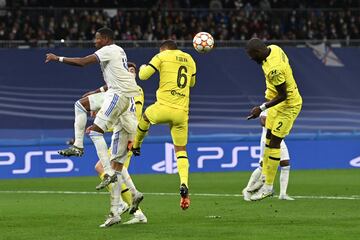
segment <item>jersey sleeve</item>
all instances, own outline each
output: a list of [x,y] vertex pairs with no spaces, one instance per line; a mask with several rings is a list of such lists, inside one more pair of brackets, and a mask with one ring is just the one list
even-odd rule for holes
[[161,58],[160,54],[158,54],[154,56],[151,60],[148,65],[152,67],[155,71],[159,71],[160,69],[161,62]]
[[111,59],[112,53],[111,49],[106,46],[103,47],[95,52],[95,54],[99,62],[103,62],[108,61]]
[[142,80],[146,80],[153,74],[157,71],[159,71],[161,63],[161,60],[158,53],[157,55],[155,55],[147,65],[143,67],[140,67],[139,74],[139,79]]
[[268,78],[271,84],[275,86],[276,86],[280,85],[286,81],[284,71],[280,68],[282,67],[275,67],[270,70],[268,74]]

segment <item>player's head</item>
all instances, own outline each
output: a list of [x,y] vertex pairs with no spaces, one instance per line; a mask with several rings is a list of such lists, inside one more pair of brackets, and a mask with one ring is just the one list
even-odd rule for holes
[[135,75],[136,78],[137,70],[136,64],[132,62],[129,62],[127,63],[129,72]]
[[160,46],[160,52],[167,50],[176,50],[178,49],[177,46],[176,42],[172,40],[166,40],[162,42]]
[[104,46],[112,44],[114,39],[114,32],[110,28],[104,27],[99,29],[98,29],[95,35],[95,47],[98,49],[102,48]]
[[265,43],[261,40],[257,38],[253,38],[249,40],[246,45],[246,51],[249,57],[253,60],[259,64],[263,64],[262,63],[266,58],[269,54],[269,50]]

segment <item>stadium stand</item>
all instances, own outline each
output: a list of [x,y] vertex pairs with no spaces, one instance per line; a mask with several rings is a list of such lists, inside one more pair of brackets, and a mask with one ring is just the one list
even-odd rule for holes
[[107,25],[115,30],[116,40],[143,40],[150,41],[168,39],[191,40],[194,34],[205,29],[218,40],[244,40],[255,36],[266,40],[289,40],[308,39],[312,40],[339,39],[360,39],[360,11],[356,9],[306,9],[302,8],[294,9],[262,9],[245,6],[241,8],[225,9],[221,11],[214,9],[168,9],[164,8],[134,9],[110,8],[99,9],[83,8],[11,8],[0,14],[0,40],[23,40],[36,46],[37,42],[43,40],[50,41],[63,39],[68,40],[92,40],[94,32],[100,27]]

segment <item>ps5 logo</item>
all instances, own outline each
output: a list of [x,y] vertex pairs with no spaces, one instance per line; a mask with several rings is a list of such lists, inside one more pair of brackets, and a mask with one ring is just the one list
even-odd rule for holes
[[[64,173],[72,171],[74,167],[74,164],[71,159],[63,158],[53,158],[60,155],[55,151],[30,151],[25,154],[24,159],[24,163],[23,167],[16,169],[12,169],[12,174],[17,175],[30,173],[33,165],[33,162],[43,158],[45,158],[45,162],[48,164],[55,165],[62,164],[62,167],[49,167],[45,168],[45,173]],[[6,166],[13,165],[16,161],[16,155],[12,152],[0,152],[0,166]]]
[[168,174],[173,174],[178,172],[177,168],[176,157],[174,147],[174,145],[169,143],[165,143],[165,160],[163,160],[157,163],[152,166],[152,169],[157,172],[164,172]]
[[[251,158],[257,161],[251,163],[251,167],[257,167],[260,156],[260,146],[236,146],[232,148],[230,162],[224,162],[224,148],[217,146],[213,146],[211,147],[197,147],[197,154],[201,154],[197,159],[197,169],[203,169],[207,163],[215,160],[220,161],[220,169],[232,168],[236,168],[238,164],[239,160],[239,152],[250,153]],[[174,145],[169,143],[165,143],[165,159],[157,163],[152,166],[152,170],[159,172],[164,172],[168,174],[173,174],[178,172],[175,153],[174,149]]]
[[[223,169],[230,168],[234,168],[238,165],[239,159],[239,153],[242,152],[246,152],[250,151],[250,155],[252,159],[256,159],[257,161],[256,163],[251,163],[251,167],[257,167],[259,158],[260,158],[260,147],[258,146],[235,146],[231,151],[231,162],[224,162],[219,165]],[[204,168],[204,165],[205,161],[218,160],[219,160],[223,159],[224,155],[224,149],[221,147],[216,146],[218,147],[198,147],[197,150],[199,152],[206,152],[206,154],[204,154],[198,157],[197,163],[197,167],[200,168]]]
[[359,167],[360,169],[360,156],[358,157],[357,157],[353,159],[349,162],[352,167]]

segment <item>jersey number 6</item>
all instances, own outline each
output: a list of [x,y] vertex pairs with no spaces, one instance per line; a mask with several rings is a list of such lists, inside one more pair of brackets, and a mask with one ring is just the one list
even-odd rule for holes
[[[178,87],[181,88],[185,88],[187,83],[187,77],[186,72],[187,74],[187,68],[184,66],[180,66],[178,70],[177,83]],[[184,79],[183,82],[182,84],[182,79]]]

